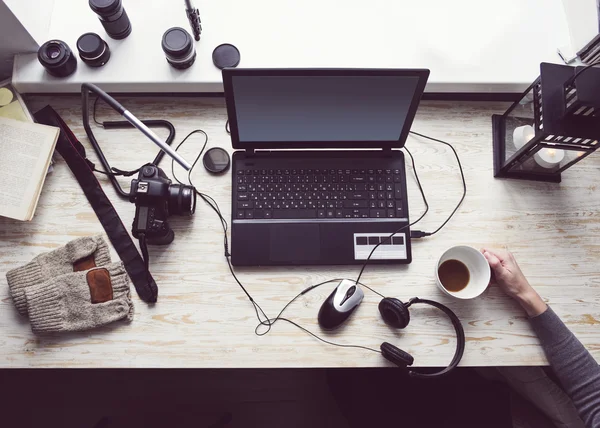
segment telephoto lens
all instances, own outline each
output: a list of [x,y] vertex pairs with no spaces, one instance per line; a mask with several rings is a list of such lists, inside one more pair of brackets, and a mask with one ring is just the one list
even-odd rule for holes
[[196,204],[196,194],[193,186],[175,184],[171,184],[168,190],[169,194],[168,201],[168,209],[170,215],[191,215],[195,212]]
[[97,15],[104,28],[110,37],[114,39],[123,39],[130,35],[132,29],[130,21],[122,4],[122,0],[89,0],[89,6]]
[[77,41],[77,47],[79,55],[83,62],[92,67],[99,67],[105,65],[110,58],[110,51],[106,42],[98,35],[94,33],[84,33]]
[[66,43],[60,40],[50,40],[41,46],[38,51],[38,60],[46,70],[50,74],[56,77],[66,77],[72,74],[77,69],[77,61],[75,55]]
[[185,69],[191,66],[194,62],[196,58],[196,53],[191,35],[184,29],[179,27],[178,27],[173,27],[165,32],[162,39],[162,48],[165,53],[168,63],[178,69]]

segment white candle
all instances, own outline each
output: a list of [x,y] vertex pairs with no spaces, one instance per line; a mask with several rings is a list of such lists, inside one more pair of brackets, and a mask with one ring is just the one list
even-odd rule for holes
[[533,127],[529,125],[526,125],[515,128],[513,132],[513,142],[517,150],[521,149],[521,148],[535,136],[535,131]]
[[534,159],[536,163],[542,167],[547,168],[553,168],[557,166],[564,159],[565,155],[564,150],[557,149],[543,148],[534,155]]

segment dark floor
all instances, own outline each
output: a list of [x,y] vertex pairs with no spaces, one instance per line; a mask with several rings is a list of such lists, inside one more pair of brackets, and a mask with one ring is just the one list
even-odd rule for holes
[[222,370],[0,370],[0,403],[3,427],[119,428],[190,427],[326,427],[330,428],[394,426],[403,427],[510,427],[509,395],[505,385],[484,380],[471,369],[458,369],[447,377],[431,380],[411,380],[395,369],[263,370]]

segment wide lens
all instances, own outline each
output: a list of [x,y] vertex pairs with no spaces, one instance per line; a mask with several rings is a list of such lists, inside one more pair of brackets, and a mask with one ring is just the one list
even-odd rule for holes
[[52,40],[43,44],[38,51],[38,60],[48,73],[56,77],[66,77],[73,73],[77,67],[77,60],[73,53],[67,44],[60,40]]
[[48,47],[47,52],[48,57],[51,59],[55,59],[60,55],[60,51],[59,47],[53,45],[53,46]]
[[196,194],[193,186],[174,184],[169,187],[169,198],[168,203],[170,215],[191,215],[195,212],[196,204]]

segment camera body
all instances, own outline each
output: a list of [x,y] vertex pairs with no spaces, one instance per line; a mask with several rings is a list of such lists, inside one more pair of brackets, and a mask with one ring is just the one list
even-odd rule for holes
[[191,186],[172,184],[162,169],[152,164],[147,164],[140,169],[137,179],[132,180],[129,200],[137,205],[132,228],[133,236],[139,239],[143,233],[148,244],[159,245],[165,245],[171,243],[174,238],[174,233],[167,220],[170,215],[191,215],[195,212],[196,198],[195,189]]

